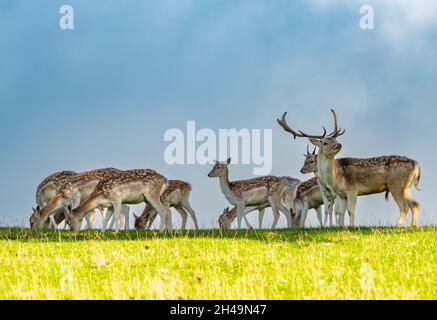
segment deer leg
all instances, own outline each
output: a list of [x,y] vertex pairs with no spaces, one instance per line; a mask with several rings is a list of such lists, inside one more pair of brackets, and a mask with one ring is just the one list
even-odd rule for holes
[[182,207],[178,206],[174,206],[175,210],[181,215],[182,219],[182,230],[185,230],[186,228],[188,218],[188,214]]
[[[102,227],[102,231],[105,231],[108,224],[109,220],[113,214],[114,210],[114,209],[115,208],[111,207],[109,208],[108,208],[104,217],[103,225]],[[111,226],[108,228],[112,228]]]
[[241,223],[242,219],[245,215],[244,216],[245,211],[244,213],[245,206],[243,201],[242,203],[237,204],[236,209],[237,215],[237,219],[238,229],[241,229]]
[[324,225],[325,227],[332,226],[332,215],[334,204],[334,202],[333,201],[329,201],[328,204],[327,211],[325,207],[325,218]]
[[184,200],[183,198],[182,202],[182,206],[189,214],[194,223],[195,229],[199,229],[197,218],[197,217],[188,200]]
[[160,216],[161,220],[160,225],[160,230],[164,230],[164,228],[169,231],[172,231],[173,227],[172,226],[172,220],[171,213],[170,209],[161,203],[159,193],[155,196],[151,195],[143,195],[145,196],[148,203],[157,211]]
[[329,226],[332,227],[333,225],[333,213],[336,209],[337,210],[336,198],[332,198],[334,199],[331,199],[330,204],[331,209],[329,219]]
[[243,218],[243,219],[245,222],[247,228],[249,229],[253,229],[252,225],[250,223],[247,218],[247,213],[244,213]]
[[398,220],[397,225],[399,227],[403,227],[404,225],[405,220],[407,216],[409,207],[405,198],[402,191],[397,191],[389,190],[392,195],[399,208],[400,212],[400,216]]
[[279,218],[279,204],[280,202],[274,197],[270,196],[269,198],[268,196],[268,200],[274,216],[274,220],[272,225],[272,229],[275,229],[277,225]]
[[121,228],[122,220],[121,207],[122,207],[121,203],[117,201],[116,203],[115,200],[112,204],[113,210],[113,216],[115,231],[119,231]]
[[264,217],[265,211],[265,209],[259,209],[259,218],[258,216],[259,224],[259,229],[263,228],[262,227],[262,222]]
[[420,207],[419,203],[413,198],[411,194],[409,189],[406,189],[404,192],[404,196],[406,200],[407,204],[410,209],[412,213],[412,219],[411,226],[415,227],[416,226],[417,226],[418,219]]
[[[322,227],[328,225],[328,220],[330,209],[330,202],[326,196],[322,189],[321,190],[324,207],[324,222],[322,222]],[[317,213],[317,208],[316,211]]]
[[147,223],[147,230],[149,230],[156,219],[157,215],[158,217],[158,212],[156,210],[152,209],[152,210],[148,215],[146,219]]
[[[315,210],[317,214],[317,218],[321,228],[323,228],[324,225],[323,221],[322,210],[320,205],[319,207],[315,208]],[[325,214],[325,219],[326,217],[326,212]]]
[[57,223],[56,223],[53,215],[50,215],[48,221],[49,221],[48,226],[49,229],[54,228],[52,229],[57,229]]
[[349,223],[350,227],[354,227],[355,225],[355,211],[357,200],[357,194],[355,193],[348,193],[347,196],[347,208],[349,215],[350,221]]
[[129,220],[130,218],[130,210],[129,206],[125,205],[122,205],[122,211],[124,215],[124,228],[125,230],[129,230],[130,228]]
[[300,228],[304,228],[305,227],[305,223],[307,216],[309,208],[307,203],[306,203],[302,206],[299,219],[299,226]]
[[347,199],[341,198],[339,201],[340,204],[339,209],[339,219],[338,217],[339,222],[339,226],[344,227],[345,223],[345,214],[347,207]]
[[87,229],[89,230],[93,229],[94,225],[95,216],[96,212],[95,210],[91,210],[88,215],[85,217],[87,225]]
[[279,207],[279,211],[283,213],[287,220],[287,228],[291,228],[292,226],[291,215],[291,211],[285,206],[281,203]]

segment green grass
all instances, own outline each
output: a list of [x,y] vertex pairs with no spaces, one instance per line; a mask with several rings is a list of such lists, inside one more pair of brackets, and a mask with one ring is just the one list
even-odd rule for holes
[[220,231],[216,230],[192,231],[166,233],[151,231],[108,232],[84,231],[77,234],[65,231],[50,231],[34,232],[28,229],[12,228],[0,228],[0,299],[437,299],[437,227],[412,228],[380,228],[281,230]]

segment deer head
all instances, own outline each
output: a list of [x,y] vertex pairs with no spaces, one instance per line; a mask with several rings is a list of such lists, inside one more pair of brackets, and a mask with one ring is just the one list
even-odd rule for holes
[[213,168],[209,174],[208,173],[208,177],[220,177],[224,175],[227,169],[227,167],[230,163],[231,162],[231,158],[226,159],[228,160],[222,162],[218,161],[215,161],[215,164]]
[[68,226],[69,226],[71,230],[76,232],[80,230],[82,223],[83,219],[83,215],[81,215],[73,214],[71,205],[70,204],[67,208],[67,213],[65,217],[65,221]]
[[220,229],[229,229],[231,225],[232,220],[229,218],[230,212],[229,207],[228,207],[224,209],[222,214],[220,216],[218,221],[219,223]]
[[305,174],[318,171],[317,170],[317,159],[316,148],[318,147],[314,147],[314,149],[310,154],[309,149],[309,148],[307,145],[307,152],[308,153],[304,154],[305,158],[305,161],[303,166],[301,170],[299,171],[303,174]]
[[137,230],[145,229],[145,221],[146,221],[145,217],[139,216],[138,216],[134,213],[133,212],[134,219],[135,217],[134,228]]
[[41,220],[40,215],[40,207],[39,205],[35,208],[32,207],[32,211],[33,211],[29,219],[30,226],[32,229],[36,229],[37,225],[38,225],[40,220]]
[[293,135],[295,139],[298,137],[308,138],[310,142],[314,145],[319,148],[319,154],[327,158],[334,158],[338,154],[342,147],[342,145],[337,142],[336,138],[344,134],[346,130],[338,128],[337,117],[335,111],[331,109],[332,114],[333,112],[334,124],[334,129],[329,135],[323,126],[324,133],[321,135],[310,135],[305,133],[301,131],[296,131],[289,127],[285,119],[287,112],[284,113],[281,119],[277,119],[279,125],[287,132]]

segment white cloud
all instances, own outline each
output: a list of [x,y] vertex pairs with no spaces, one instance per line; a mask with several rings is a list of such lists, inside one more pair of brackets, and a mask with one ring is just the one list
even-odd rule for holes
[[437,19],[435,19],[437,12],[437,1],[433,0],[380,0],[376,1],[372,0],[367,1],[359,0],[311,0],[311,4],[318,10],[322,11],[337,7],[345,7],[359,15],[359,8],[363,5],[368,4],[374,6],[375,16],[375,31],[379,33],[382,37],[396,47],[408,45],[412,42],[416,45],[422,45],[426,40],[426,35],[437,27]]

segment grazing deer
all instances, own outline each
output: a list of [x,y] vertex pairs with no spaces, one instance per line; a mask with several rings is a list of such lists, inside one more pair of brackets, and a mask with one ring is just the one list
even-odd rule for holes
[[315,209],[317,214],[317,218],[321,228],[323,227],[323,223],[321,206],[324,202],[323,196],[316,177],[310,179],[301,183],[297,189],[293,210],[292,217],[294,224],[300,227],[304,227],[307,214],[310,209]]
[[[88,198],[100,180],[109,175],[112,175],[122,171],[114,168],[107,168],[105,169],[99,169],[80,173],[70,176],[47,205],[45,205],[35,217],[36,222],[32,223],[32,228],[37,229],[42,228],[45,222],[49,217],[51,215],[58,210],[68,208],[76,208],[80,203]],[[67,213],[68,209],[64,212]]]
[[[292,212],[292,210],[297,189],[301,181],[297,179],[290,177],[282,177],[284,180],[284,188],[283,199],[285,206],[281,205],[279,210],[282,212]],[[232,223],[236,219],[237,215],[236,207],[233,207],[230,211],[229,208],[225,208],[222,214],[219,218],[219,225],[221,229],[229,229]],[[247,214],[258,209],[259,213],[258,220],[260,230],[262,227],[262,222],[264,217],[265,209],[270,207],[270,203],[266,202],[258,206],[246,207],[244,211],[244,219],[247,227],[252,229],[252,227],[246,217]],[[286,214],[287,220],[288,218]]]
[[220,182],[220,186],[223,193],[230,204],[236,206],[238,226],[241,229],[241,220],[245,217],[244,212],[246,207],[259,206],[268,203],[272,209],[274,216],[274,220],[272,228],[275,228],[279,219],[279,209],[287,218],[287,223],[290,228],[291,224],[291,215],[288,210],[284,210],[281,202],[283,198],[284,189],[286,182],[284,178],[272,176],[267,176],[245,180],[235,181],[229,181],[229,171],[228,166],[231,160],[230,158],[226,161],[222,162],[216,161],[214,167],[208,175],[210,177],[218,177]]
[[112,212],[116,220],[115,229],[118,230],[122,227],[121,212],[123,204],[138,204],[144,202],[156,209],[160,215],[161,219],[160,230],[164,229],[164,225],[168,230],[172,230],[171,217],[170,209],[162,204],[160,198],[168,186],[168,180],[163,176],[151,169],[134,169],[116,173],[101,180],[95,188],[89,198],[78,207],[67,214],[67,222],[73,231],[78,231],[82,222],[84,216],[90,211],[98,207],[104,207],[108,208],[112,216]]
[[[36,193],[36,208],[32,208],[33,211],[31,215],[29,220],[31,228],[35,228],[33,226],[38,223],[38,219],[40,215],[41,208],[47,205],[55,196],[59,190],[66,182],[70,178],[74,175],[76,175],[76,172],[70,171],[63,171],[61,172],[57,172],[52,174],[47,177],[38,185]],[[46,228],[55,227],[59,223],[63,221],[64,217],[64,212],[62,208],[59,210],[57,210],[51,220],[45,220],[43,227]]]
[[419,204],[412,196],[410,190],[413,185],[419,190],[418,186],[420,178],[420,167],[417,161],[402,156],[392,155],[364,159],[358,158],[347,158],[339,159],[335,158],[342,148],[341,144],[337,142],[337,138],[344,134],[345,130],[338,129],[336,112],[332,111],[334,120],[334,131],[327,135],[325,127],[323,135],[310,135],[300,131],[296,132],[289,127],[285,119],[287,113],[283,114],[282,118],[277,121],[285,131],[291,133],[294,138],[299,137],[308,138],[312,144],[319,147],[317,163],[318,172],[321,180],[335,192],[341,198],[340,205],[340,225],[344,227],[344,214],[347,208],[350,218],[350,227],[355,225],[355,209],[358,196],[373,194],[390,191],[400,210],[400,216],[396,225],[403,227],[409,208],[412,212],[412,226],[416,226],[419,213]]
[[[220,216],[218,220],[220,228],[223,229],[228,229],[230,228],[232,223],[237,217],[237,212],[236,207],[234,207],[230,210],[229,211],[229,207],[227,207]],[[269,207],[269,203],[264,203],[264,204],[260,206],[246,207],[244,211],[244,218],[246,225],[248,228],[252,228],[246,217],[247,214],[253,211],[258,210],[259,212],[259,228],[263,227],[262,226],[262,222],[265,210],[265,208]]]
[[[186,182],[178,180],[170,180],[168,187],[161,197],[161,201],[165,207],[172,207],[182,215],[182,229],[185,230],[189,213],[194,223],[196,229],[199,229],[196,215],[189,202],[189,198],[192,188],[190,184]],[[158,215],[157,211],[153,207],[146,204],[143,213],[139,217],[134,214],[135,219],[135,223],[134,225],[135,229],[149,229]]]
[[337,226],[339,222],[338,219],[338,200],[337,196],[334,191],[325,184],[318,173],[317,165],[317,161],[316,146],[311,154],[307,145],[307,152],[308,153],[304,154],[305,158],[304,165],[300,171],[302,174],[313,173],[317,179],[322,195],[325,212],[324,226],[328,226],[328,216],[329,218],[329,226],[333,227],[333,222],[332,215],[335,204],[335,210],[336,222]]

